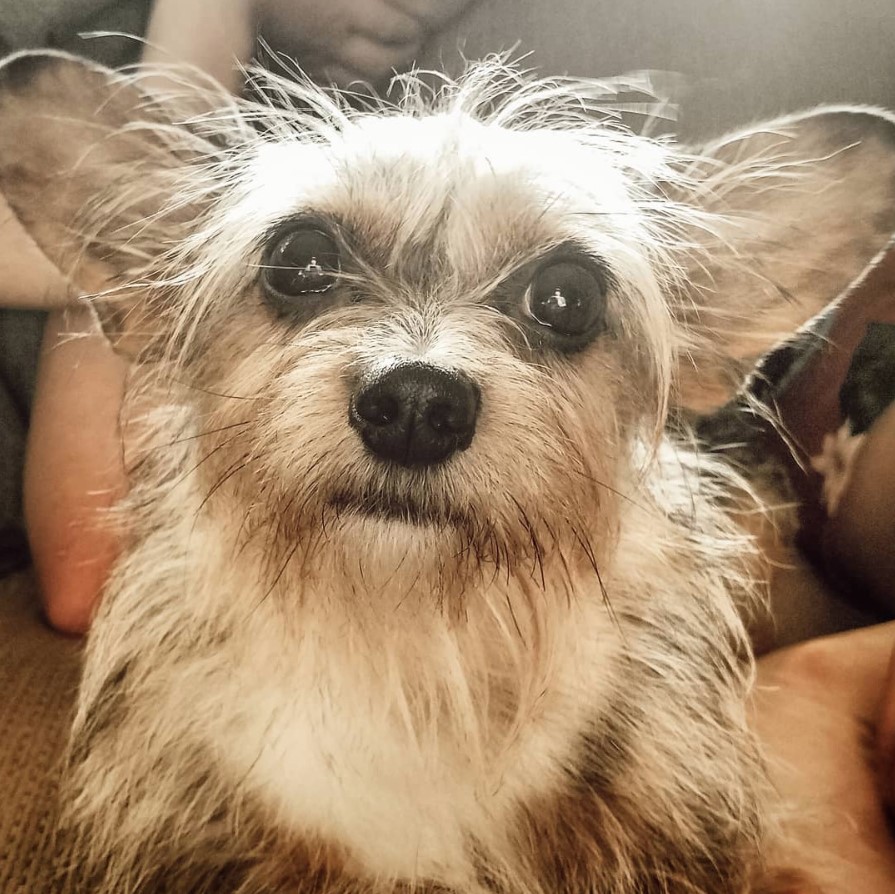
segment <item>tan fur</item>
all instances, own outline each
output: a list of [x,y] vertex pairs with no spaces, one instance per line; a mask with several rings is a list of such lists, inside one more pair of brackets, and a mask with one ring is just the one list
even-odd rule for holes
[[[796,314],[776,315],[777,283],[800,289],[799,249],[776,251],[816,178],[835,184],[844,152],[815,157],[824,115],[793,122],[785,165],[804,160],[793,201],[771,202],[771,220],[761,218],[769,149],[731,166],[724,147],[703,160],[607,127],[584,110],[588,88],[529,84],[498,65],[484,66],[430,100],[411,78],[401,105],[358,112],[308,86],[268,81],[268,88],[311,112],[248,106],[189,121],[142,97],[137,84],[66,58],[23,57],[8,63],[0,76],[0,182],[43,251],[91,290],[117,347],[139,359],[131,386],[131,493],[119,509],[131,536],[91,632],[70,755],[70,816],[101,891],[235,892],[257,894],[423,891],[630,894],[756,894],[773,828],[762,762],[744,716],[753,663],[742,616],[758,603],[761,586],[753,540],[729,515],[755,504],[747,480],[664,424],[691,359],[711,382],[811,315],[824,294],[812,289]],[[411,359],[464,373],[481,389],[481,416],[470,448],[424,470],[390,467],[372,458],[346,420],[349,399],[366,375]],[[304,317],[275,314],[262,289],[259,265],[273,226],[303,211],[334,223],[350,246],[336,298]],[[547,348],[519,308],[538,259],[569,241],[609,270],[605,331],[573,352]],[[889,224],[875,211],[877,224],[840,250],[852,267]],[[741,289],[750,251],[762,255],[757,302]],[[59,170],[73,171],[71,190],[43,201]],[[726,329],[736,317],[759,335],[746,347]],[[740,196],[750,220],[732,225],[728,203]],[[370,510],[379,501],[405,508],[403,520]],[[884,129],[890,121],[861,111],[854,119]],[[737,261],[731,281],[714,239]],[[829,199],[847,205],[853,194],[834,188]],[[809,131],[807,156],[797,148],[801,129]],[[866,212],[865,189],[851,215]]]
[[[682,313],[693,326],[708,333],[682,368],[679,403],[704,414],[720,407],[771,344],[784,340],[841,294],[885,244],[886,236],[895,230],[895,117],[879,110],[831,106],[819,111],[783,117],[726,137],[703,147],[687,173],[699,184],[700,206],[712,216],[703,234],[688,234],[700,247],[701,264],[690,266]],[[708,295],[708,301],[693,300],[694,291]],[[743,308],[749,308],[749,324],[743,326]]]

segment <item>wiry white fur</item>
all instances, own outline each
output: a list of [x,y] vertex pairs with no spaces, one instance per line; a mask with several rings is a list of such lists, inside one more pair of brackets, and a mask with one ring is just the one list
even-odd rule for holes
[[[582,87],[529,86],[498,66],[485,67],[427,97],[421,82],[408,81],[401,103],[358,112],[306,85],[267,84],[289,108],[247,106],[174,124],[152,106],[113,137],[146,151],[108,162],[91,213],[78,220],[86,259],[100,254],[113,275],[99,305],[129,309],[111,321],[113,336],[143,352],[129,400],[152,408],[132,421],[132,491],[120,509],[130,536],[91,633],[72,745],[72,815],[102,892],[141,892],[160,872],[175,891],[338,892],[449,886],[457,891],[745,894],[761,862],[763,773],[743,715],[752,662],[739,610],[757,598],[751,543],[725,512],[747,493],[724,467],[663,434],[676,371],[688,351],[724,354],[701,323],[707,291],[686,293],[688,258],[721,219],[692,200],[700,169],[666,144],[636,138],[594,118]],[[471,376],[482,390],[482,409],[473,445],[443,465],[420,472],[391,468],[372,459],[346,421],[348,399],[359,378],[401,360],[421,360]],[[570,239],[610,271],[606,332],[576,355],[539,351],[524,324],[491,301],[525,266]],[[276,224],[307,210],[336,222],[360,246],[348,281],[361,296],[292,325],[266,308],[257,282],[265,243]],[[369,517],[340,499],[374,493],[417,506],[427,522]],[[506,299],[521,308],[525,282]],[[720,180],[708,194],[728,197]]]

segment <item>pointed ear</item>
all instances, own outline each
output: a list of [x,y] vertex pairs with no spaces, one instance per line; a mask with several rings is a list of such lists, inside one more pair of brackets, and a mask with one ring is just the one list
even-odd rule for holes
[[119,350],[132,355],[141,350],[146,321],[158,316],[151,299],[136,301],[113,297],[115,288],[126,283],[142,248],[139,237],[147,222],[156,218],[170,196],[164,190],[184,161],[171,147],[160,110],[125,76],[66,54],[54,52],[29,52],[11,56],[0,65],[0,189],[17,219],[43,253],[79,293],[110,297],[94,301],[106,330]]
[[694,223],[686,239],[686,257],[681,260],[683,285],[675,311],[690,337],[690,356],[682,360],[678,404],[685,409],[706,413],[730,399],[757,362],[770,348],[787,338],[839,296],[885,246],[895,229],[895,116],[874,109],[830,108],[778,120],[725,138],[704,147],[688,166],[679,200],[694,211]]

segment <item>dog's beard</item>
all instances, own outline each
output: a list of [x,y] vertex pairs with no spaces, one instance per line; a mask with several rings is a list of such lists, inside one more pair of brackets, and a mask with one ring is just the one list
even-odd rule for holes
[[283,491],[274,504],[256,505],[249,510],[250,522],[246,527],[269,554],[268,569],[273,577],[297,576],[307,584],[314,577],[341,580],[360,592],[398,594],[401,599],[417,593],[430,600],[458,605],[466,594],[516,577],[541,588],[571,580],[573,569],[585,567],[595,573],[603,531],[593,530],[600,514],[567,504],[530,506],[512,492],[490,493],[486,499],[468,495],[459,486],[445,487],[448,475],[441,473],[436,484],[428,471],[413,475],[372,477],[356,480],[345,474],[327,486],[320,482],[308,494],[298,485],[294,492]]

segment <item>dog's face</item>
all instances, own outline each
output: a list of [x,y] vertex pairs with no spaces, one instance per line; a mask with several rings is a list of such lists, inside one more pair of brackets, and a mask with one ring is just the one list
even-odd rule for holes
[[[292,543],[324,528],[350,559],[379,540],[444,565],[514,564],[594,542],[608,544],[619,485],[630,475],[631,439],[656,426],[671,359],[672,324],[650,253],[655,241],[629,155],[607,138],[605,157],[566,135],[506,132],[454,114],[423,119],[361,119],[319,144],[298,139],[261,148],[242,176],[251,185],[214,216],[195,263],[208,269],[198,289],[213,294],[190,350],[189,372],[205,430],[221,431],[220,449],[204,468],[209,489],[224,477],[251,515],[278,519],[277,531]],[[175,301],[197,301],[194,291]]]
[[[261,133],[240,122],[209,136],[205,124],[171,125],[160,109],[144,110],[135,88],[66,59],[36,64],[26,57],[7,67],[2,110],[8,125],[2,178],[10,200],[54,259],[93,288],[142,280],[147,287],[125,292],[106,322],[121,347],[152,341],[159,367],[193,404],[207,501],[234,500],[247,530],[261,530],[266,540],[320,546],[320,531],[347,564],[361,551],[388,573],[405,560],[454,581],[469,567],[604,560],[611,549],[620,501],[636,491],[645,445],[661,427],[669,401],[696,407],[724,400],[736,384],[736,369],[816,312],[860,269],[893,226],[890,175],[876,198],[854,203],[856,170],[864,170],[863,193],[893,169],[888,120],[846,111],[789,122],[781,133],[755,132],[717,145],[700,161],[572,114],[558,115],[547,90],[498,103],[477,78],[448,92],[434,110],[362,114],[310,94],[311,114],[276,114]],[[66,254],[58,230],[93,195],[104,196],[101,219],[91,219],[87,253]],[[37,189],[61,169],[74,172],[56,207],[38,207]],[[831,228],[806,244],[806,216],[824,213]],[[67,109],[69,135],[59,140],[58,108]],[[46,133],[34,127],[34,105],[49,117]]]

